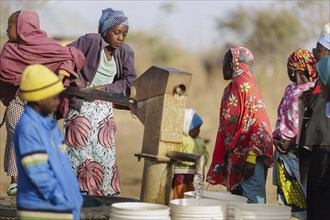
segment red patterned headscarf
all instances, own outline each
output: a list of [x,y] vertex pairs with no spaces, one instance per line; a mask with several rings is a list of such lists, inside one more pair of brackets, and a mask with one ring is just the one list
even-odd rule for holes
[[220,113],[220,123],[211,165],[206,178],[206,181],[213,185],[220,184],[225,185],[228,191],[232,191],[240,184],[243,179],[243,168],[249,152],[253,152],[262,157],[266,166],[271,167],[273,163],[273,143],[269,118],[267,115],[261,91],[252,71],[253,57],[252,52],[246,48],[241,47],[231,49],[233,60],[232,60],[234,71],[233,78],[230,84],[225,88],[222,99]]
[[287,67],[290,69],[295,70],[307,71],[308,75],[314,79],[318,77],[316,70],[316,66],[315,65],[316,61],[313,55],[310,51],[302,49],[299,49],[295,51],[288,57]]

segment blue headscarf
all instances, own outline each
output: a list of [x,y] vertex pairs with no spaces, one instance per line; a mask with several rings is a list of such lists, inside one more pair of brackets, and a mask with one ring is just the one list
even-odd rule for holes
[[201,125],[202,123],[203,125],[203,121],[201,117],[196,113],[195,113],[192,119],[190,126],[190,130],[191,130]]
[[114,10],[110,8],[108,8],[103,10],[102,9],[102,14],[99,20],[99,24],[98,31],[101,35],[102,34],[109,29],[115,26],[122,25],[130,26],[128,24],[128,19],[125,15],[123,11],[118,10]]
[[323,84],[329,88],[330,88],[330,56],[326,56],[326,57],[316,63],[316,65],[317,71],[321,80]]
[[183,130],[183,134],[188,135],[189,135],[189,131],[199,126],[199,125],[203,124],[203,121],[201,117],[197,114],[195,110],[191,109],[185,109],[184,119]]

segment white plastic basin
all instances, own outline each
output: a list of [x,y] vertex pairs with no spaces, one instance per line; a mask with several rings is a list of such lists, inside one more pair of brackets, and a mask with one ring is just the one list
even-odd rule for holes
[[172,219],[178,220],[193,219],[207,220],[220,219],[226,219],[227,213],[227,203],[223,201],[219,201],[210,199],[203,199],[197,200],[193,198],[187,198],[183,199],[178,199],[170,201],[171,215]]

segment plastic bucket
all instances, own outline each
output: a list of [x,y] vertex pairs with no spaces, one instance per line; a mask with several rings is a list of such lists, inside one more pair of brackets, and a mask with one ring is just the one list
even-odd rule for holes
[[226,202],[209,199],[202,199],[198,200],[191,198],[187,198],[183,199],[178,199],[170,201],[171,213],[172,220],[198,219],[203,220],[220,219],[226,219],[227,215],[227,204]]
[[245,220],[250,220],[248,219],[257,220],[290,220],[291,218],[291,207],[285,206],[266,204],[243,204],[241,205],[236,207],[235,210],[235,216],[240,219]]
[[154,219],[165,220],[169,220],[170,218],[170,210],[168,206],[158,204],[146,203],[135,202],[135,203],[128,202],[126,203],[118,203],[112,204],[111,211],[110,215],[112,220],[130,220],[128,219],[137,220],[143,220],[141,219],[149,220]]
[[[212,199],[220,201],[223,201],[228,203],[227,214],[228,218],[233,219],[235,214],[235,209],[236,205],[246,204],[247,202],[247,198],[242,196],[234,195],[228,192],[224,191],[203,191],[202,194],[202,198]],[[184,196],[188,198],[193,198],[195,193],[194,191],[190,191],[192,192],[188,192],[184,193]]]

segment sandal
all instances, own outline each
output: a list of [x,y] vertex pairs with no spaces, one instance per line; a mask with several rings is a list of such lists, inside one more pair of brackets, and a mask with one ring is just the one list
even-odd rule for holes
[[15,196],[17,192],[17,183],[13,183],[9,185],[7,191],[7,195],[10,196]]

